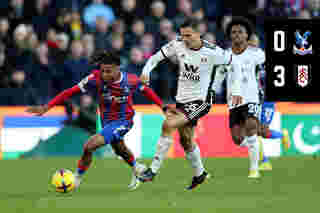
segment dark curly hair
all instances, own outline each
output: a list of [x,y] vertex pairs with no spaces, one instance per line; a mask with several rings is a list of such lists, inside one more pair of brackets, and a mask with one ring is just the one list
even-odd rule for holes
[[121,64],[121,60],[119,55],[114,52],[110,51],[106,51],[105,50],[101,51],[98,51],[95,53],[93,55],[90,59],[90,64],[94,65],[107,64],[112,64],[119,65]]
[[246,31],[248,35],[248,40],[249,40],[251,36],[254,32],[254,28],[252,22],[246,18],[241,16],[232,16],[232,21],[227,25],[226,30],[226,34],[229,40],[230,38],[231,40],[231,30],[233,26],[238,25],[245,27]]

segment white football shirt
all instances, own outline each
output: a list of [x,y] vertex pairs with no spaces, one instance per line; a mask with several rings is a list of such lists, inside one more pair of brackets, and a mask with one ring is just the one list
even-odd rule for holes
[[[143,74],[148,74],[154,67],[158,62],[166,58],[170,59],[174,59],[178,63],[179,67],[179,73],[177,94],[176,98],[177,102],[184,103],[197,100],[205,100],[206,98],[210,82],[212,81],[212,73],[214,65],[221,64],[229,64],[231,61],[231,53],[228,53],[221,48],[214,44],[204,41],[202,47],[197,50],[190,49],[186,47],[183,41],[177,40],[173,40],[162,47],[160,51],[162,53],[158,53],[149,60],[143,70]],[[161,54],[162,56],[158,55]]]
[[265,54],[263,50],[255,47],[249,46],[245,51],[240,54],[234,54],[231,49],[226,50],[232,54],[232,59],[233,71],[227,73],[227,100],[229,108],[234,108],[231,103],[232,91],[232,85],[234,82],[234,72],[241,72],[240,89],[240,94],[243,98],[243,104],[252,103],[259,103],[259,93],[256,69],[257,66],[265,62]]

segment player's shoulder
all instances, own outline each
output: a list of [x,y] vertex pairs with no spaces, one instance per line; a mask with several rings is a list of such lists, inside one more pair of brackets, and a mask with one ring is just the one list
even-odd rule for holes
[[221,48],[217,45],[214,43],[210,42],[206,40],[202,40],[203,44],[204,47],[209,49],[212,50],[220,50]]
[[169,42],[168,43],[169,46],[183,46],[183,42],[181,37],[179,36],[177,36],[177,37]]
[[247,49],[250,53],[255,54],[264,55],[265,53],[263,49],[261,48],[250,45],[249,45]]

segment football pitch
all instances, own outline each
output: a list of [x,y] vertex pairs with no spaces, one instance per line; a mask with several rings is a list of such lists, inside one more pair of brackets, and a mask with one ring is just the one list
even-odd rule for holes
[[[78,158],[54,158],[43,160],[16,160],[0,161],[1,172],[0,177],[0,213],[59,213],[64,212],[73,213],[94,213],[98,212],[127,213],[186,213],[190,212],[203,213],[247,213],[252,212],[256,213],[311,212],[320,212],[320,158],[315,160],[311,157],[273,158],[273,171],[264,173],[260,181],[248,181],[248,158],[216,158],[204,159],[204,163],[213,177],[194,191],[184,191],[184,187],[191,181],[192,171],[185,159],[170,159],[165,162],[161,171],[153,183],[146,183],[136,190],[131,192],[127,190],[127,186],[130,181],[131,173],[128,166],[118,159],[96,159],[84,179],[79,191],[68,194],[59,194],[48,191],[48,184],[50,176],[59,168],[69,168],[73,170]],[[146,159],[145,164],[151,161]]]

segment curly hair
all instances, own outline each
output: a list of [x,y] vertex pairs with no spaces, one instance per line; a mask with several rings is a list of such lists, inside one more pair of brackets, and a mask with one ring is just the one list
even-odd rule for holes
[[244,17],[238,16],[233,16],[232,19],[232,21],[227,25],[226,30],[226,34],[229,39],[230,39],[231,35],[231,30],[234,25],[239,25],[245,27],[246,31],[248,35],[248,40],[249,40],[251,36],[254,32],[254,28],[252,23],[251,22],[251,21]]
[[119,55],[114,52],[110,51],[102,50],[103,51],[98,51],[95,53],[93,55],[90,59],[90,64],[94,65],[107,64],[112,64],[119,65],[121,64],[121,60]]

